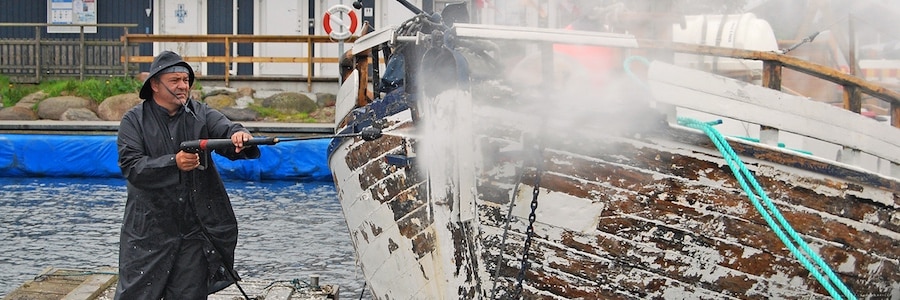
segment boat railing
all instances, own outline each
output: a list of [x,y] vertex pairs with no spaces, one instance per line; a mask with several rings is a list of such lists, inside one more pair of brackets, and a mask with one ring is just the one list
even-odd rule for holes
[[803,60],[798,58],[769,51],[760,51],[702,45],[671,42],[665,42],[646,40],[639,40],[638,43],[641,48],[649,48],[668,49],[676,52],[701,55],[707,55],[740,59],[758,60],[763,62],[762,85],[772,89],[781,90],[783,68],[787,68],[813,76],[834,83],[843,87],[843,108],[856,113],[860,113],[862,108],[861,92],[886,102],[890,105],[890,111],[891,126],[900,128],[900,93],[853,75],[822,65]]
[[782,90],[782,72],[784,67],[834,83],[843,87],[843,108],[859,114],[862,109],[861,93],[865,93],[888,103],[890,107],[891,126],[900,128],[900,93],[861,78],[829,67],[771,51],[761,51],[654,40],[636,39],[632,35],[539,28],[527,28],[508,26],[472,24],[454,24],[454,30],[457,36],[470,38],[523,41],[535,41],[555,43],[569,43],[581,45],[667,51],[690,54],[763,61],[762,80],[763,86],[778,90]]
[[[762,85],[754,87],[738,81],[716,85],[710,84],[714,79],[712,74],[671,65],[651,64],[652,79],[663,83],[658,89],[659,94],[672,95],[680,100],[659,99],[672,105],[760,125],[760,143],[778,146],[779,131],[784,131],[835,145],[841,148],[834,160],[860,167],[863,153],[876,157],[879,166],[885,161],[890,164],[888,174],[900,178],[900,135],[896,129],[900,126],[900,93],[840,71],[779,53],[667,42],[639,41],[641,48],[669,49],[675,52],[742,59],[759,60],[763,62]],[[782,70],[786,67],[843,86],[844,96],[843,110],[825,103],[812,104],[809,99],[776,91],[781,89]],[[852,117],[861,111],[860,93],[865,93],[890,104],[891,128],[871,119]],[[731,100],[726,103],[717,103],[724,99]],[[695,72],[693,76],[684,72]]]

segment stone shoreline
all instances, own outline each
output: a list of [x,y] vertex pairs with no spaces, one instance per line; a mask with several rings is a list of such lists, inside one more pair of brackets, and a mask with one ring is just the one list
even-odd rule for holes
[[[201,90],[191,90],[192,98],[197,99],[220,111],[233,121],[244,122],[279,122],[273,119],[260,116],[258,111],[248,108],[253,105],[285,115],[291,115],[304,113],[317,123],[334,124],[334,111],[335,95],[327,93],[311,93],[276,91],[256,91],[248,87],[238,89],[221,87],[205,87]],[[126,111],[143,101],[136,93],[131,93],[112,96],[98,103],[90,99],[74,96],[49,97],[44,91],[39,91],[24,97],[13,106],[0,108],[0,121],[35,121],[39,120],[66,121],[119,121]]]

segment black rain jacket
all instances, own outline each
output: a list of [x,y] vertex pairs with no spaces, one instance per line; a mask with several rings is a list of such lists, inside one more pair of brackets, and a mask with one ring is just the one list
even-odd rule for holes
[[[212,244],[206,243],[205,251],[209,264],[209,294],[224,288],[234,282],[223,272],[233,268],[238,232],[236,220],[228,195],[209,153],[201,152],[201,164],[206,164],[207,169],[184,172],[176,167],[175,156],[182,141],[212,138],[229,138],[238,131],[247,131],[242,125],[230,121],[222,113],[194,100],[188,100],[187,106],[179,109],[175,116],[168,116],[165,110],[152,100],[147,100],[128,111],[121,120],[117,141],[119,167],[127,181],[127,199],[121,233],[119,263],[120,275],[118,288],[132,295],[146,295],[153,286],[164,286],[182,239],[205,239],[203,229],[209,233]],[[216,152],[232,160],[259,157],[259,148],[246,146],[239,154],[232,148]],[[169,132],[169,122],[175,122],[175,132]]]

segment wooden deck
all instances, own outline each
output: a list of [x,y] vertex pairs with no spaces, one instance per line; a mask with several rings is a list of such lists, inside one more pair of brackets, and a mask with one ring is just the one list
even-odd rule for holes
[[[68,269],[49,267],[43,271],[32,280],[26,282],[3,298],[3,300],[103,300],[113,299],[117,277],[117,269],[113,267],[102,267],[90,269]],[[316,288],[310,287],[311,282],[303,282],[298,280],[288,281],[277,281],[245,280],[240,282],[241,287],[250,299],[285,300],[298,300],[339,299],[339,285],[321,285]],[[234,284],[225,289],[210,296],[206,299],[215,300],[224,300],[243,299],[244,295]]]
[[117,278],[117,269],[112,267],[103,267],[89,270],[61,269],[51,267],[46,269],[32,280],[26,282],[2,299],[7,300],[41,300],[64,299],[68,300],[83,299],[97,299],[106,290],[114,286]]

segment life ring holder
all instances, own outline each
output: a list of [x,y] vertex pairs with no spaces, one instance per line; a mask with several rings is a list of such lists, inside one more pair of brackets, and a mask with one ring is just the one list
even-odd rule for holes
[[[323,19],[323,27],[326,33],[332,38],[336,40],[346,40],[357,30],[359,23],[359,19],[355,11],[350,7],[346,5],[339,5],[341,4],[330,7],[325,13]],[[332,15],[344,13],[348,16],[350,22],[350,26],[340,26],[341,30],[335,30],[331,25]]]

